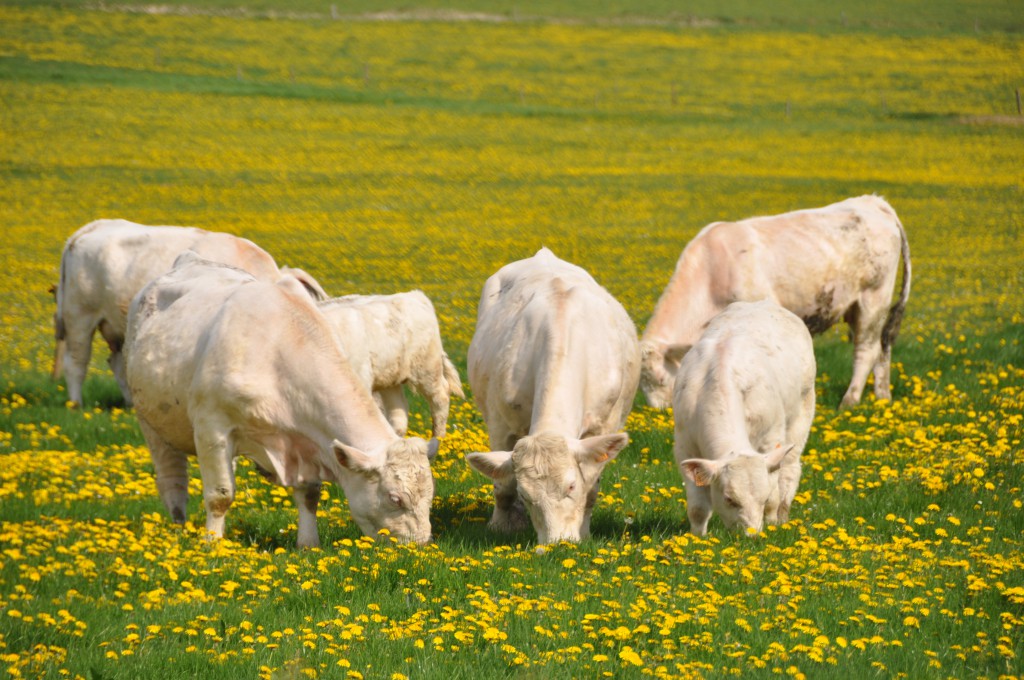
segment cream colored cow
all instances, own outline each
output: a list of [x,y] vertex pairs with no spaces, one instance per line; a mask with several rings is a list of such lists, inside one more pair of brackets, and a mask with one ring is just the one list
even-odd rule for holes
[[322,479],[342,485],[356,523],[365,534],[375,536],[381,528],[402,539],[423,542],[431,537],[429,514],[434,488],[429,462],[438,444],[418,438],[402,439],[395,434],[348,363],[333,330],[299,281],[286,275],[277,284],[259,280],[238,269],[206,261],[189,252],[181,256],[173,270],[145,286],[131,302],[125,348],[127,375],[142,430],[151,451],[159,493],[175,522],[185,522],[188,484],[187,455],[197,456],[202,480],[207,530],[213,538],[223,536],[225,516],[235,497],[233,462],[235,456],[248,456],[271,481],[293,488],[298,510],[298,546],[318,546],[316,513]]
[[403,437],[407,432],[409,408],[402,386],[407,385],[426,399],[431,413],[433,437],[445,437],[451,395],[465,398],[457,370],[444,351],[434,307],[425,294],[419,290],[389,295],[352,295],[329,299],[320,303],[319,307],[337,333],[349,361],[366,386],[379,397],[383,411],[398,435]]
[[[732,302],[770,299],[802,318],[812,333],[822,332],[842,319],[849,323],[854,347],[853,372],[841,405],[846,408],[859,402],[869,373],[874,372],[874,391],[877,398],[890,399],[890,351],[898,333],[910,291],[911,265],[906,233],[891,206],[879,196],[861,196],[821,208],[731,222],[716,222],[705,227],[684,249],[646,327],[641,340],[642,364],[641,388],[651,406],[664,409],[669,403],[674,375],[685,352],[696,342],[710,320]],[[890,305],[902,254],[902,287],[896,303]]]
[[81,405],[83,384],[90,361],[93,334],[98,329],[111,350],[109,362],[127,403],[131,404],[130,391],[125,381],[121,349],[125,336],[128,307],[133,296],[151,280],[170,269],[178,255],[190,249],[207,259],[236,266],[263,280],[276,281],[284,272],[293,275],[319,300],[327,297],[320,285],[302,270],[278,267],[271,255],[250,241],[231,235],[188,227],[148,226],[117,219],[92,221],[75,232],[65,244],[61,261],[59,283],[56,288],[55,336],[57,341],[53,374],[55,380],[66,374],[69,401]]
[[589,536],[590,520],[604,466],[628,444],[628,435],[620,431],[630,410],[639,378],[639,352],[635,327],[622,306],[584,270],[561,260],[545,247],[533,257],[506,265],[486,281],[479,305],[476,330],[468,352],[469,380],[476,402],[487,423],[492,451],[468,454],[471,466],[494,481],[495,507],[489,526],[501,531],[525,527],[528,512],[541,544]]
[[692,533],[704,536],[713,510],[720,515],[727,526],[758,533],[766,520],[770,524],[785,523],[801,477],[801,455],[809,434],[815,411],[815,361],[810,333],[798,317],[769,300],[754,303],[738,302],[730,305],[712,320],[699,341],[683,359],[674,384],[675,457],[687,484],[687,508]]

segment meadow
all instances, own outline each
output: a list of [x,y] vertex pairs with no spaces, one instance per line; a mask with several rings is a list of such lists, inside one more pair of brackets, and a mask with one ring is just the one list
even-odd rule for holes
[[[344,17],[334,21],[330,3],[258,1],[245,13],[220,0],[165,3],[161,12],[111,4],[0,2],[0,436],[0,668],[13,678],[377,678],[576,677],[1010,678],[1024,675],[1024,163],[1024,130],[1014,91],[1024,88],[1024,42],[1013,2],[869,3],[841,14],[818,3],[694,2],[684,14],[668,3],[462,2],[450,6],[487,18],[439,15],[446,5],[426,1],[394,22],[364,17],[377,3],[336,3]],[[53,285],[64,240],[78,227],[100,217],[200,226],[250,237],[284,264],[306,268],[334,295],[423,289],[435,303],[446,347],[463,374],[481,285],[500,266],[546,247],[587,269],[624,304],[641,331],[685,243],[707,222],[816,206],[868,192],[886,196],[907,228],[913,263],[912,297],[894,353],[893,398],[837,411],[852,365],[843,327],[816,338],[818,406],[791,521],[752,539],[728,533],[715,518],[705,539],[688,534],[683,484],[672,457],[672,416],[637,403],[627,425],[633,443],[605,470],[591,539],[537,550],[535,535],[490,533],[491,487],[462,457],[488,447],[485,426],[471,399],[455,402],[435,470],[434,543],[418,547],[360,536],[338,487],[325,485],[319,523],[322,549],[295,549],[296,513],[289,490],[270,486],[243,460],[223,542],[205,542],[198,472],[193,464],[189,524],[172,525],[157,495],[147,448],[97,345],[82,409],[68,410],[63,385],[51,381]],[[425,407],[417,401],[411,429],[428,434]]]

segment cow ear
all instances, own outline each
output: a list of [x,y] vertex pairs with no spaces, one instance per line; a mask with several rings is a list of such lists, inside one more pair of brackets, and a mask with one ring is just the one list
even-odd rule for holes
[[345,468],[354,472],[365,473],[375,470],[380,467],[378,462],[367,453],[359,449],[344,444],[337,440],[333,440],[332,447],[335,455],[340,465]]
[[581,440],[575,450],[577,459],[581,464],[586,463],[603,465],[617,456],[620,451],[629,443],[629,434],[623,433],[595,436]]
[[768,452],[765,457],[765,462],[767,467],[770,472],[774,472],[778,469],[785,458],[789,453],[795,449],[795,445],[789,444],[780,444]]
[[686,459],[680,464],[681,470],[683,475],[699,487],[709,486],[714,479],[719,475],[724,464],[722,461],[709,461],[701,459]]
[[297,279],[312,299],[316,301],[325,301],[329,297],[319,283],[309,274],[302,269],[289,267],[282,267],[280,269],[282,276],[289,275]]
[[512,461],[512,451],[498,451],[496,452],[476,452],[467,454],[466,459],[475,470],[495,481],[504,481],[514,477],[514,473]]
[[665,361],[678,367],[686,353],[691,349],[692,345],[690,344],[674,344],[666,347],[664,354]]

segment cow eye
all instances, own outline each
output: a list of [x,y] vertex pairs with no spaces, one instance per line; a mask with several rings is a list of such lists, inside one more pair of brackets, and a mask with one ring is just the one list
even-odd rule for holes
[[725,502],[730,506],[734,508],[739,508],[741,504],[734,498],[730,495],[726,494],[724,497]]
[[566,494],[567,496],[571,495],[575,492],[576,488],[576,482],[571,482],[566,489]]
[[403,500],[399,494],[393,492],[389,494],[389,499],[393,504],[399,508],[403,508],[404,506]]

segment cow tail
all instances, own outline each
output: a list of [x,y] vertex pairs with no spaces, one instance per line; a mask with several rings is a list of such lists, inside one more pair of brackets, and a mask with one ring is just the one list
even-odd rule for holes
[[901,291],[898,300],[891,306],[882,334],[881,341],[883,353],[888,353],[895,341],[899,333],[907,302],[909,297],[911,284],[911,262],[908,239],[904,228],[898,217],[893,215],[900,232],[901,242],[901,257],[903,264]]
[[456,368],[447,355],[443,352],[443,358],[444,376],[449,388],[449,394],[464,399],[465,397],[460,377]]
[[53,381],[59,380],[63,374],[63,360],[65,349],[66,330],[63,313],[64,301],[64,293],[66,289],[66,263],[67,247],[62,253],[59,274],[58,284],[51,289],[54,294],[56,305],[54,316],[54,326],[55,348],[52,376]]

